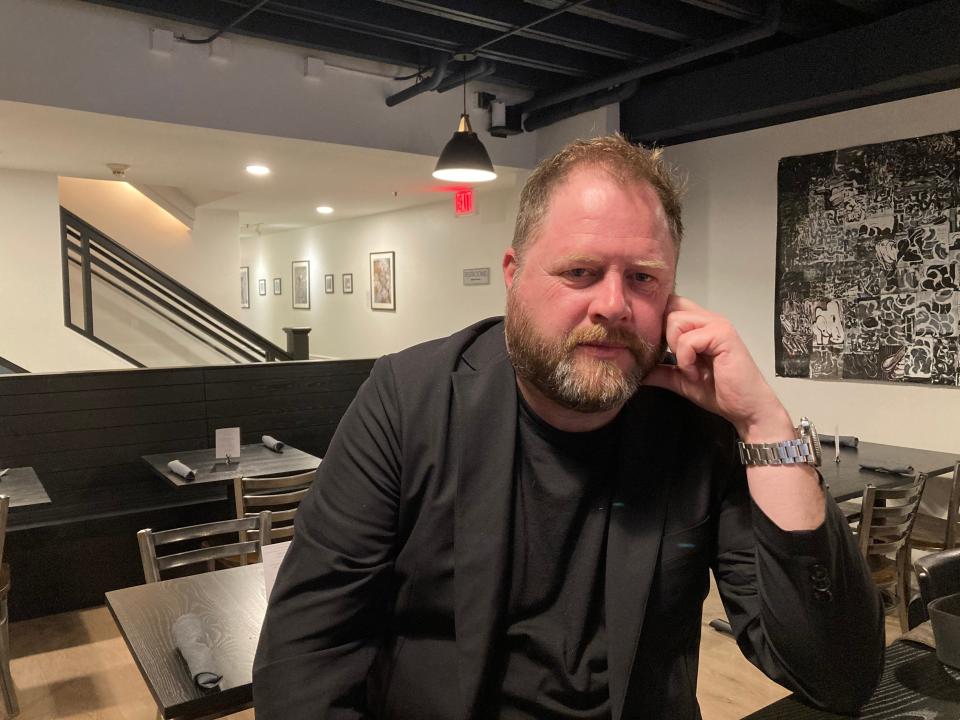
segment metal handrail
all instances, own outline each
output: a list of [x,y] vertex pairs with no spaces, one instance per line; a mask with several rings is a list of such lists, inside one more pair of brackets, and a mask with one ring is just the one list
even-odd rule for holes
[[[101,345],[108,348],[137,365],[142,365],[122,351],[107,344],[94,331],[92,299],[92,278],[97,277],[184,332],[199,340],[228,358],[227,352],[249,361],[293,360],[291,355],[160,270],[127,249],[65,208],[61,207],[61,230],[65,324]],[[84,312],[82,328],[72,321],[69,266],[71,262],[79,265],[81,270]],[[71,257],[72,251],[79,257]]]

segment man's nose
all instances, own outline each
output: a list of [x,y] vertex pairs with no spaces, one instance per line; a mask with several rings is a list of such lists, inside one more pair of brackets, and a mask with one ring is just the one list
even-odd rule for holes
[[631,310],[626,293],[625,279],[617,273],[606,273],[602,280],[594,285],[594,291],[589,312],[592,321],[621,322],[629,319],[631,315]]

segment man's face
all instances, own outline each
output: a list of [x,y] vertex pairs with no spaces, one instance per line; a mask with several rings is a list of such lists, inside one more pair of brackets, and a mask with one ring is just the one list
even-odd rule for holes
[[508,293],[506,330],[508,349],[517,374],[550,400],[566,408],[587,412],[608,410],[622,405],[636,390],[641,380],[659,360],[663,349],[663,313],[674,284],[676,255],[663,208],[654,190],[647,184],[620,186],[603,168],[577,168],[555,191],[537,237],[526,247],[521,266],[512,248],[504,257],[504,275]]

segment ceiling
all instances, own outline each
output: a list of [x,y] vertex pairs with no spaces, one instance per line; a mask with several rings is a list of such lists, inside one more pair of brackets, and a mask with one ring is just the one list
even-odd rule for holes
[[218,30],[410,67],[409,82],[424,91],[455,87],[465,75],[524,90],[528,98],[508,107],[500,135],[537,129],[570,115],[631,97],[641,82],[687,73],[864,25],[923,4],[929,0],[303,0],[87,0]]
[[[53,173],[63,176],[114,180],[107,163],[129,164],[125,180],[139,186],[174,187],[195,206],[239,211],[243,235],[266,234],[443,201],[454,187],[430,179],[437,158],[422,155],[172,124],[0,100],[0,167]],[[519,171],[497,165],[498,179],[476,189],[480,193],[515,187]],[[253,162],[269,166],[272,174],[265,177],[250,176],[244,168]],[[314,208],[326,204],[336,209],[332,215],[320,216]]]

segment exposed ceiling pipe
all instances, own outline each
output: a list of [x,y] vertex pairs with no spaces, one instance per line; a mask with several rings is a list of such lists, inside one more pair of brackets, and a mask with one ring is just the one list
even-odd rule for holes
[[197,39],[192,39],[182,35],[174,36],[178,40],[190,44],[209,44],[218,37],[244,20],[266,4],[269,0],[261,0],[227,25],[209,36],[205,38]]
[[655,62],[649,63],[567,89],[542,96],[536,96],[513,107],[524,113],[528,113],[569,101],[600,91],[605,91],[615,87],[650,75],[681,66],[700,59],[724,52],[770,37],[779,30],[781,15],[780,0],[769,0],[765,10],[763,23],[748,30],[732,34],[701,47],[680,51]]
[[392,107],[409,99],[425,92],[435,90],[446,76],[446,71],[449,58],[447,55],[442,55],[434,66],[434,70],[430,77],[387,97],[386,100],[386,105]]
[[581,97],[573,101],[563,103],[532,112],[524,121],[524,130],[533,131],[579,114],[590,111],[609,104],[622,102],[630,97],[636,92],[638,81],[631,81],[611,90],[602,91]]
[[469,69],[462,73],[452,73],[436,87],[436,92],[441,93],[457,88],[463,83],[483,78],[493,74],[496,70],[496,64],[485,59],[479,59],[472,64]]

